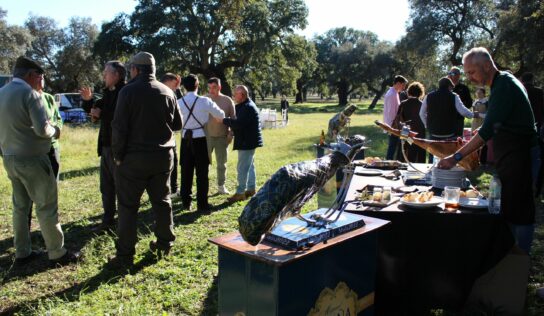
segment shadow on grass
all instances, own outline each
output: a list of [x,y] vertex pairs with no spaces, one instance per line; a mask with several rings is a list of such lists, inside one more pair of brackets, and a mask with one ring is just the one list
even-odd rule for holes
[[72,170],[65,172],[61,172],[59,176],[60,181],[64,180],[68,180],[74,178],[91,175],[96,173],[99,172],[100,168],[99,166],[94,166],[96,167],[92,167],[76,170]]
[[[134,274],[138,272],[143,268],[156,262],[154,253],[148,252],[143,259],[139,262],[129,271],[112,270],[106,265],[102,267],[102,271],[95,276],[83,282],[55,293],[42,296],[33,300],[21,302],[4,310],[0,311],[0,314],[13,314],[46,298],[57,296],[63,297],[70,301],[77,300],[82,290],[88,293],[95,291],[99,286],[105,283],[111,284],[127,273]],[[0,258],[0,284],[4,284],[14,279],[25,278],[51,269],[46,254],[22,267],[15,267],[13,255],[5,255]],[[65,246],[72,251],[81,249],[93,238],[97,236],[89,227],[97,225],[82,225],[80,220],[62,225],[66,241]],[[177,199],[172,201],[174,217],[174,225],[187,225],[192,223],[202,216],[208,215],[214,212],[229,207],[229,203],[220,204],[207,211],[184,211],[180,213],[181,205],[181,200]],[[151,206],[138,213],[138,236],[153,234],[154,220],[154,213]],[[44,246],[40,231],[33,231],[31,235],[33,244]],[[0,249],[7,249],[13,245],[13,238],[6,238],[0,242]],[[84,219],[96,222],[100,221],[101,215]]]
[[206,297],[203,302],[203,308],[199,314],[199,316],[207,316],[218,315],[218,276],[214,276],[213,282],[212,283],[206,294]]
[[[14,256],[7,254],[0,257],[0,284],[4,284],[16,278],[25,278],[50,269],[48,262],[47,256],[43,256],[24,266],[18,267],[14,266]],[[91,228],[97,226],[102,216],[97,215],[92,217],[83,219],[85,222],[92,221],[92,225],[84,225],[80,220],[64,224],[62,226],[65,238],[65,247],[70,250],[79,250],[85,247],[88,242],[98,235]],[[228,207],[230,204],[226,202],[215,206],[211,209],[206,211],[180,211],[182,207],[181,200],[177,199],[172,201],[174,225],[187,225],[192,223],[202,216],[210,215],[211,213]],[[154,214],[152,206],[138,213],[138,235],[146,235],[153,234],[154,226]],[[31,231],[31,238],[33,246],[44,248],[43,238],[39,230]],[[0,240],[0,249],[7,249],[13,246],[13,237]]]
[[[1,311],[1,314],[11,315],[12,314],[19,313],[26,314],[25,309],[32,305],[36,301],[54,297],[58,297],[70,302],[77,301],[80,297],[82,293],[88,294],[95,291],[101,286],[105,284],[114,284],[120,281],[123,276],[130,274],[132,275],[136,274],[146,267],[156,263],[158,260],[157,256],[150,251],[147,251],[142,259],[129,268],[123,268],[112,266],[108,263],[103,265],[99,273],[84,282],[78,283],[72,286],[57,292],[45,295],[35,300],[22,302],[5,310]],[[180,313],[187,313],[187,311],[181,310]]]
[[[4,271],[0,276],[0,284],[4,284],[14,278],[27,277],[50,269],[47,257],[45,254],[43,256],[23,266],[19,267],[14,266],[14,257],[10,255],[5,255],[0,258],[0,271]],[[62,225],[62,226],[65,237],[65,247],[70,250],[78,250],[83,248],[91,238],[97,236],[91,232],[88,225],[82,225],[81,221],[75,221]],[[39,247],[44,248],[44,243],[40,230],[35,230],[31,232],[31,240],[33,245]],[[0,241],[0,249],[7,249],[13,246],[13,238],[9,237]],[[86,220],[95,221],[99,220],[102,216],[98,215],[86,219]]]

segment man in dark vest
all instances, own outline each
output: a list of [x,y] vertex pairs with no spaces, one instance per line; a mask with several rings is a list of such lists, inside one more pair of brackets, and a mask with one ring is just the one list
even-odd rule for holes
[[445,77],[439,80],[439,88],[426,96],[423,101],[419,114],[422,121],[429,132],[431,140],[443,140],[454,139],[459,136],[462,136],[457,127],[458,122],[455,118],[458,116],[470,118],[474,117],[474,113],[464,106],[458,95],[452,92],[454,86],[452,82],[449,78]]
[[[473,101],[469,88],[464,84],[460,81],[461,71],[458,67],[453,66],[448,73],[448,78],[452,81],[454,86],[452,91],[457,94],[458,94],[464,106],[469,109],[472,107]],[[461,116],[457,116],[458,120],[458,133],[462,136],[464,125],[464,118]]]

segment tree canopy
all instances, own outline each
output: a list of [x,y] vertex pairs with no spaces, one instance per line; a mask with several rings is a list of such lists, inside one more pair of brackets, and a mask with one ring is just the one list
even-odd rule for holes
[[68,26],[61,29],[52,18],[30,15],[23,27],[8,25],[5,18],[8,13],[0,8],[0,72],[10,73],[17,56],[25,54],[38,60],[47,70],[46,84],[49,91],[73,91],[83,84],[101,85],[100,70],[106,61],[115,59],[127,61],[133,53],[144,50],[153,53],[157,62],[158,73],[171,72],[183,74],[191,72],[207,78],[214,76],[222,79],[224,93],[229,94],[231,83],[242,83],[249,86],[253,96],[264,97],[277,94],[296,95],[296,103],[304,102],[308,91],[329,96],[337,93],[340,105],[345,105],[352,96],[370,94],[374,97],[371,107],[380,99],[396,74],[402,74],[411,80],[418,80],[431,89],[451,65],[460,65],[462,53],[475,46],[483,46],[489,49],[500,69],[510,69],[517,76],[528,70],[534,72],[538,80],[544,79],[544,42],[540,39],[544,33],[544,2],[537,0],[409,0],[411,13],[404,36],[395,43],[381,40],[372,32],[341,27],[332,29],[311,39],[294,34],[306,26],[308,10],[303,0],[163,0],[138,0],[133,13],[118,15],[110,21],[103,23],[100,30],[87,18],[72,18]]
[[140,0],[131,16],[121,15],[105,26],[97,44],[98,53],[102,55],[110,54],[111,47],[105,43],[121,43],[114,48],[119,50],[117,54],[124,54],[140,50],[152,52],[160,65],[165,68],[185,69],[193,73],[201,74],[208,78],[214,76],[222,79],[225,92],[230,94],[227,76],[228,70],[247,66],[253,58],[262,58],[262,53],[274,51],[278,44],[297,29],[305,27],[308,11],[303,0],[278,0],[274,1],[260,0],[245,1],[239,0],[204,0],[162,1]]
[[25,28],[17,26],[8,26],[6,19],[7,11],[0,9],[0,73],[6,74],[10,74],[17,57],[24,54],[27,48],[30,44],[31,37],[29,33]]

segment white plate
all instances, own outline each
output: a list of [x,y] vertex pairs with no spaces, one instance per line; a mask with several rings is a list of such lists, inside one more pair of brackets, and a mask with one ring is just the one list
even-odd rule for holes
[[433,198],[429,201],[423,203],[419,202],[410,202],[404,201],[401,197],[400,202],[400,203],[407,206],[415,208],[429,208],[437,206],[442,203],[443,203],[443,199],[439,197],[433,196]]
[[483,208],[487,209],[488,207],[488,201],[484,199],[478,198],[460,198],[459,200],[459,204],[461,207],[468,208],[483,209]]
[[384,171],[377,169],[359,168],[357,168],[354,173],[355,175],[368,176],[380,176],[384,173],[382,172]]

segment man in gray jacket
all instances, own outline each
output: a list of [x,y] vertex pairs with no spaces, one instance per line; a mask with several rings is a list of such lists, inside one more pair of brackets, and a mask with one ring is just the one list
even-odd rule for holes
[[58,196],[56,179],[49,159],[47,155],[51,146],[51,138],[58,138],[60,131],[59,127],[51,125],[47,120],[46,113],[39,94],[31,88],[36,82],[43,79],[44,70],[34,61],[25,57],[19,57],[14,68],[12,82],[0,89],[0,149],[3,154],[4,166],[12,185],[13,194],[13,210],[14,242],[16,250],[16,264],[24,264],[39,256],[40,252],[32,250],[28,221],[33,202],[47,250],[50,263],[62,265],[79,260],[79,252],[69,252],[64,247],[64,236],[58,220]]

